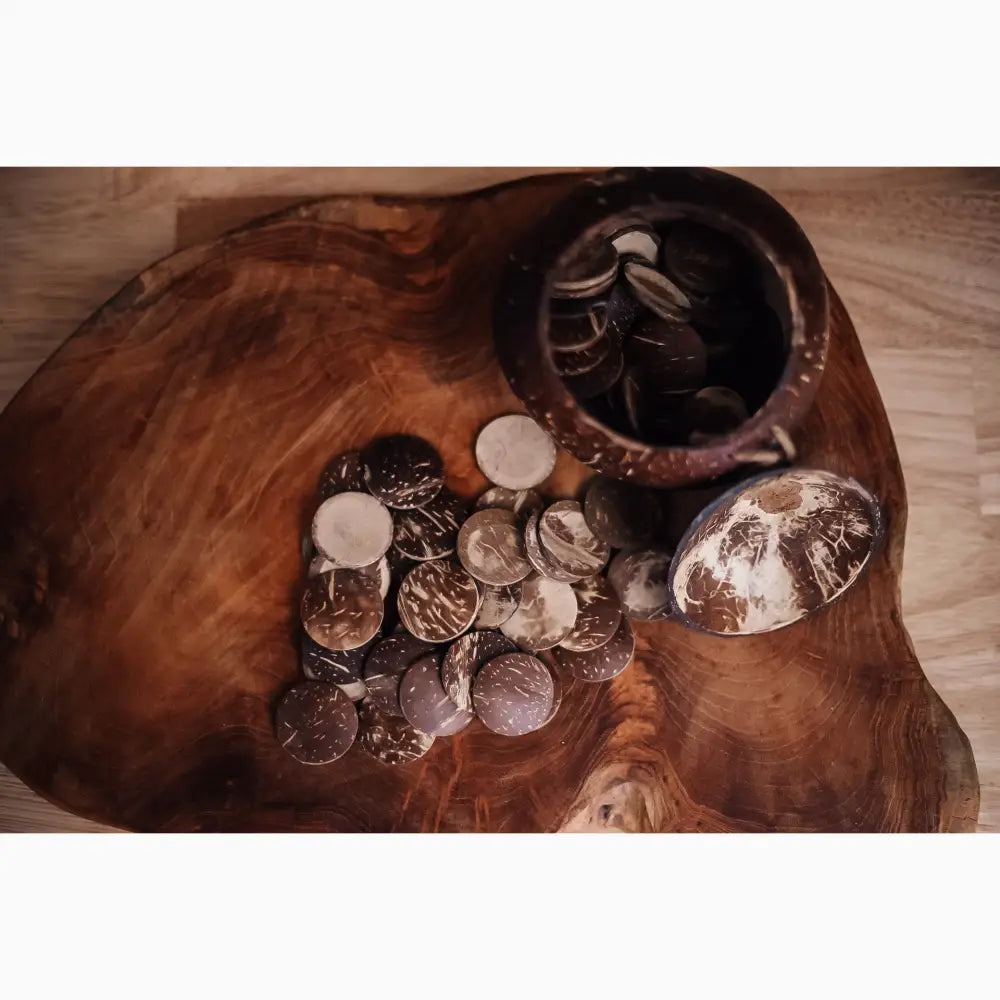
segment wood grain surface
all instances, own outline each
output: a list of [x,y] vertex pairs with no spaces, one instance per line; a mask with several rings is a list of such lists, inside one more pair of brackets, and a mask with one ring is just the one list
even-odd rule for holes
[[[510,742],[476,727],[407,768],[389,771],[354,753],[329,768],[306,769],[285,758],[271,737],[270,706],[296,673],[291,596],[298,586],[297,528],[317,472],[330,453],[386,430],[420,430],[442,447],[454,488],[469,494],[485,485],[470,456],[472,435],[491,414],[519,408],[493,362],[487,315],[505,248],[569,182],[551,179],[458,200],[402,204],[353,199],[329,201],[166,260],[129,286],[29,384],[0,420],[0,505],[13,567],[5,593],[17,624],[5,642],[0,680],[0,755],[35,786],[84,815],[142,829],[534,829],[616,827],[635,829],[969,829],[975,820],[979,792],[967,744],[949,712],[927,683],[909,647],[896,605],[906,502],[888,424],[847,316],[837,300],[829,372],[799,441],[806,461],[857,476],[888,503],[890,540],[863,584],[817,618],[773,636],[731,642],[656,623],[639,628],[640,663],[609,686],[570,685],[558,720],[542,732]],[[564,455],[552,486],[572,491],[586,471]]]

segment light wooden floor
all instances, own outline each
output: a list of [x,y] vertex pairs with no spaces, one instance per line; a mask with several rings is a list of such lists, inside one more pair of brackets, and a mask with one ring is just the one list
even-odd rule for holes
[[[1000,830],[1000,212],[1000,170],[824,169],[776,168],[733,171],[771,191],[800,221],[853,317],[893,425],[908,487],[909,519],[903,587],[905,619],[927,676],[957,716],[972,743],[982,786],[981,829]],[[137,272],[173,250],[300,199],[346,192],[443,193],[469,189],[537,171],[537,169],[298,169],[133,169],[0,171],[0,409],[43,361],[85,318]],[[97,830],[103,828],[65,813],[34,795],[0,765],[0,830]]]

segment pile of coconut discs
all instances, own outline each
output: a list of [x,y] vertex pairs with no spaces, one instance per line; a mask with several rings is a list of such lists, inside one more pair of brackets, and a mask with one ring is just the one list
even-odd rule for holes
[[309,566],[301,601],[303,680],[285,693],[276,710],[276,737],[291,755],[305,764],[334,762],[354,745],[386,764],[402,763],[424,755],[436,739],[460,733],[475,720],[497,734],[516,737],[542,728],[555,716],[562,698],[562,678],[591,682],[610,681],[632,664],[635,642],[626,609],[633,605],[641,618],[661,615],[658,560],[608,563],[613,549],[644,536],[642,512],[634,525],[634,498],[597,479],[583,501],[545,498],[536,489],[553,472],[557,448],[532,418],[516,413],[498,418],[483,427],[475,444],[477,465],[493,485],[471,504],[446,488],[443,460],[431,443],[411,435],[391,435],[335,457],[322,473],[317,506],[304,552]]

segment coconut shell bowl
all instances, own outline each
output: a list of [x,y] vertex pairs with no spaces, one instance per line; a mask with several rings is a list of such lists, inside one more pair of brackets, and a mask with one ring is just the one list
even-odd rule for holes
[[[889,423],[850,320],[799,227],[774,201],[747,183],[714,171],[678,169],[545,177],[447,199],[335,198],[272,216],[161,261],[130,281],[40,369],[0,416],[0,760],[37,792],[66,809],[122,828],[163,831],[967,831],[975,829],[980,791],[968,740],[921,670],[901,619],[899,593],[907,499]],[[299,538],[312,509],[318,474],[332,456],[385,433],[419,433],[442,453],[451,490],[472,498],[488,486],[473,457],[476,434],[494,415],[529,412],[561,447],[546,494],[576,498],[596,473],[659,490],[674,527],[670,614],[635,623],[636,661],[608,684],[563,679],[562,707],[546,727],[514,740],[475,724],[406,765],[385,766],[354,747],[329,766],[302,766],[274,740],[274,705],[299,676],[297,601],[303,574]],[[775,322],[746,417],[725,432],[693,441],[637,435],[561,377],[552,346],[551,305],[555,283],[586,242],[640,224],[660,236],[687,221],[713,227],[740,243]],[[753,596],[719,585],[764,566]],[[777,586],[790,573],[813,584],[797,591]]]

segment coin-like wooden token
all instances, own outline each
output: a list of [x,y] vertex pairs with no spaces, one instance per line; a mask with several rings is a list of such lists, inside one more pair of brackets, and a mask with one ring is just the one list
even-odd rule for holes
[[439,558],[452,554],[455,550],[459,529],[467,514],[467,503],[448,489],[442,489],[437,496],[419,508],[397,512],[394,517],[395,528],[393,544],[395,548],[412,560],[423,561]]
[[473,701],[476,714],[487,728],[500,735],[517,736],[537,730],[551,718],[554,695],[554,684],[552,675],[544,663],[535,657],[524,653],[513,652],[501,655],[489,661],[479,671],[473,684]]
[[659,256],[660,238],[651,227],[636,225],[624,228],[613,234],[609,239],[621,259],[637,258],[655,266]]
[[393,765],[405,764],[426,754],[435,741],[433,736],[420,732],[401,716],[389,715],[381,711],[369,698],[358,705],[359,729],[357,741],[359,747],[382,763]]
[[522,414],[510,414],[493,420],[483,428],[476,441],[476,460],[481,471],[492,483],[513,490],[526,490],[538,485],[552,473],[556,458],[556,448],[552,440],[532,418]]
[[347,650],[330,650],[312,640],[306,633],[301,636],[301,665],[303,673],[308,679],[340,685],[353,683],[361,680],[363,667],[366,656],[377,640],[377,636],[358,647]]
[[427,441],[414,435],[398,434],[376,439],[362,453],[365,469],[365,482],[372,494],[390,508],[409,509],[422,506],[438,494],[443,484],[443,462],[437,450]]
[[541,512],[536,512],[529,517],[524,529],[525,552],[534,570],[542,576],[564,583],[574,582],[587,576],[590,572],[582,573],[570,573],[565,571],[551,561],[548,557],[540,542],[538,528]]
[[318,491],[321,498],[326,499],[339,493],[364,491],[364,467],[360,452],[351,450],[343,453],[333,458],[323,471],[320,477]]
[[564,639],[573,629],[577,615],[577,601],[572,588],[567,584],[541,576],[534,576],[523,582],[521,600],[514,614],[501,625],[501,631],[522,648],[534,651],[549,649]]
[[622,616],[622,606],[615,591],[605,578],[597,575],[572,585],[577,600],[578,610],[575,624],[572,630],[558,646],[572,651],[583,652],[597,649],[609,641],[619,627]]
[[624,345],[625,358],[629,365],[642,373],[642,378],[662,392],[686,393],[695,391],[703,385],[707,368],[707,355],[704,343],[694,328],[687,324],[667,321],[655,316],[648,316],[637,323]]
[[628,283],[624,281],[619,281],[611,292],[607,300],[607,313],[608,317],[607,336],[620,347],[625,338],[644,311],[642,306],[635,298]]
[[537,491],[532,489],[522,490],[512,490],[496,486],[485,491],[477,500],[475,505],[477,509],[498,508],[509,510],[525,521],[532,512],[543,509],[544,502],[541,496]]
[[475,716],[471,709],[462,709],[448,696],[442,683],[440,672],[440,659],[438,653],[430,653],[420,659],[408,669],[402,680],[399,697],[404,717],[417,730],[436,737],[451,736],[466,728]]
[[518,583],[500,587],[484,584],[480,587],[481,593],[481,600],[480,607],[473,626],[478,629],[489,629],[498,627],[512,615],[520,600],[522,584]]
[[570,500],[556,502],[547,508],[540,517],[538,527],[539,539],[549,561],[566,573],[581,577],[589,576],[603,569],[610,555],[609,546],[592,532],[587,523],[579,502]]
[[604,477],[597,477],[588,485],[583,506],[584,517],[592,533],[612,548],[638,548],[648,545],[654,537],[661,520],[660,502],[654,491],[628,483]]
[[623,672],[632,662],[635,649],[635,641],[634,634],[628,619],[623,617],[618,628],[608,642],[595,649],[586,651],[574,651],[560,645],[553,650],[553,655],[560,666],[570,671],[575,678],[588,682],[600,682],[609,680]]
[[344,650],[356,648],[368,642],[379,630],[383,617],[383,602],[379,592],[379,583],[375,578],[358,570],[338,569],[316,576],[307,582],[301,601],[301,620],[306,633],[317,643],[329,649]]
[[299,762],[314,765],[325,764],[336,760],[349,750],[355,739],[358,729],[358,715],[350,699],[335,686],[313,681],[306,681],[295,686],[286,693],[278,704],[275,715],[276,737],[284,749]]
[[607,352],[601,361],[593,368],[581,374],[564,377],[565,384],[574,397],[581,401],[591,400],[612,388],[618,381],[624,371],[624,357],[621,349],[614,342],[609,342]]
[[472,710],[472,683],[480,668],[491,659],[504,653],[517,651],[516,644],[501,633],[493,630],[469,632],[452,643],[444,657],[441,667],[441,680],[450,699],[459,707],[466,710]]
[[556,315],[550,316],[549,329],[549,341],[553,350],[557,352],[576,352],[588,349],[604,338],[607,330],[608,318],[606,305],[602,302],[596,304],[583,315],[565,317]]
[[606,238],[600,236],[581,242],[574,247],[561,259],[553,277],[552,295],[556,298],[585,298],[598,295],[614,284],[618,269],[618,254]]
[[525,552],[522,532],[518,518],[513,512],[498,508],[488,508],[473,513],[462,526],[458,534],[457,550],[461,563],[470,574],[482,583],[498,586],[514,584],[526,578],[532,571]]
[[691,444],[698,445],[703,444],[715,437],[724,435],[738,428],[748,417],[747,407],[741,396],[731,389],[721,386],[708,386],[695,393],[685,401],[682,417]]
[[686,220],[674,224],[667,233],[662,246],[662,260],[664,268],[685,287],[695,292],[706,293],[716,292],[726,287],[738,274],[741,255],[739,246],[730,237],[708,226]]
[[419,564],[407,574],[400,588],[398,599],[399,614],[403,624],[413,635],[432,643],[446,642],[456,638],[471,627],[479,608],[480,595],[474,578],[461,566],[452,560],[435,560]]
[[669,573],[672,553],[659,550],[642,550],[630,552],[620,552],[612,560],[608,570],[608,579],[618,595],[627,616],[642,620],[659,620],[667,618],[670,613]]
[[406,632],[401,632],[389,636],[377,642],[367,655],[363,669],[363,676],[369,691],[369,698],[379,710],[391,715],[400,715],[399,688],[402,677],[411,665],[433,650],[433,645],[425,642]]
[[557,353],[553,357],[554,366],[561,376],[566,377],[580,376],[595,369],[604,362],[609,352],[612,342],[608,337],[603,337],[589,347],[578,351]]
[[386,552],[392,542],[393,528],[392,516],[383,504],[367,493],[342,492],[324,501],[314,515],[312,526],[313,541],[318,552],[339,567],[358,569],[375,564]]
[[624,272],[634,297],[644,306],[657,316],[667,320],[684,322],[690,317],[692,306],[690,298],[675,282],[654,268],[638,261],[630,261],[625,265]]

